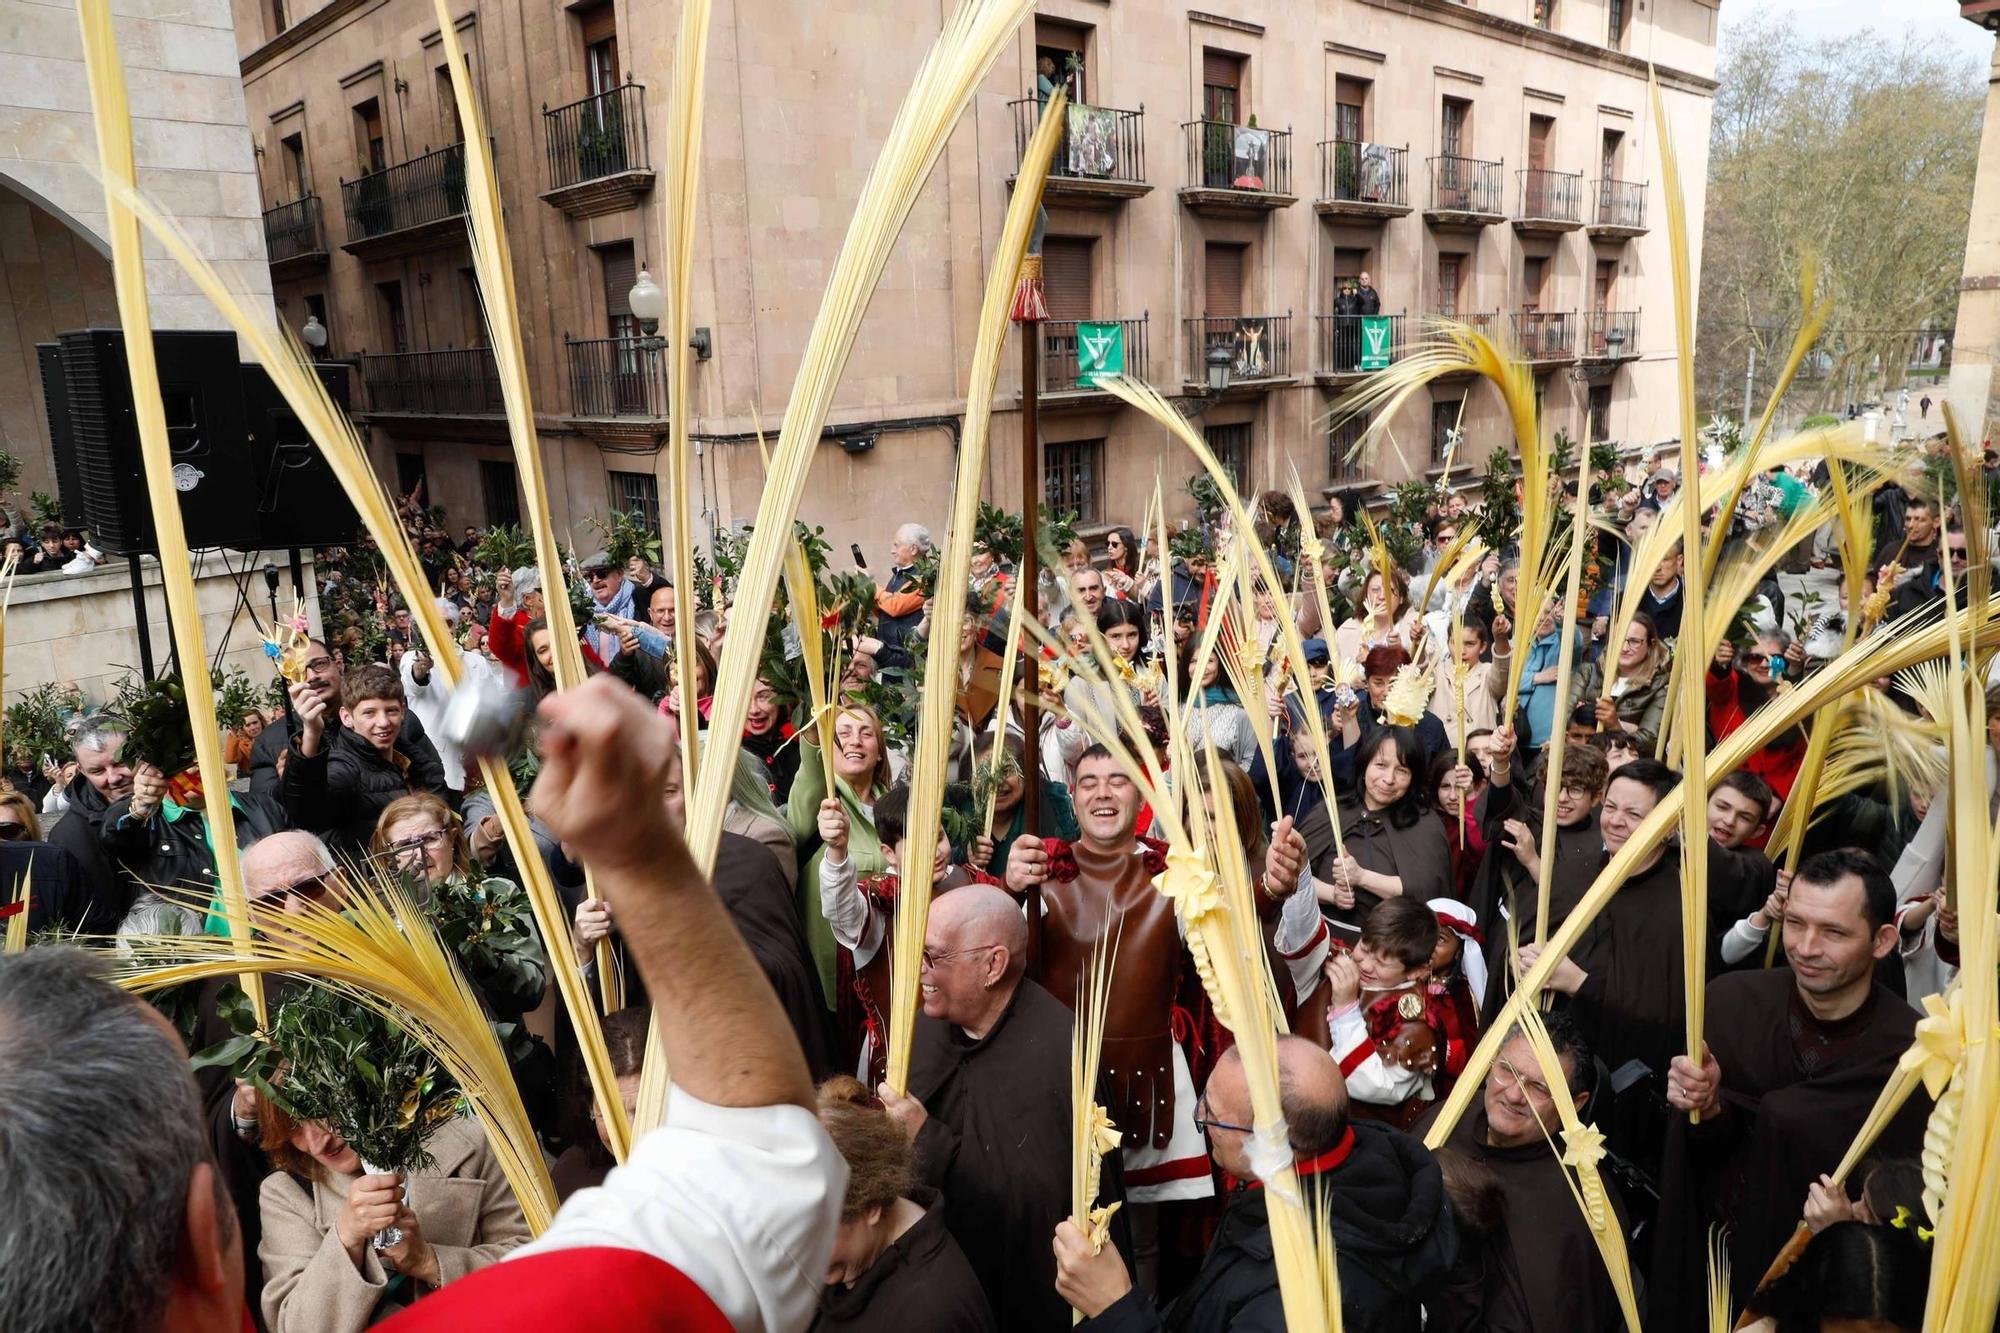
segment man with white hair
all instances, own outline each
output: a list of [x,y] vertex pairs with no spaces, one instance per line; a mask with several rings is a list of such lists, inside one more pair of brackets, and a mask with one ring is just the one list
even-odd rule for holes
[[119,731],[92,726],[78,732],[70,741],[77,769],[64,790],[68,811],[48,832],[47,842],[72,854],[90,891],[89,912],[76,926],[86,933],[107,933],[115,929],[132,900],[136,887],[112,859],[102,844],[102,827],[109,804],[132,795],[133,770],[121,757],[125,736]]
[[905,647],[906,641],[924,617],[924,608],[929,595],[918,582],[915,571],[918,561],[933,549],[932,537],[926,528],[916,524],[906,524],[898,529],[891,543],[891,570],[888,580],[877,589],[878,626],[876,636],[884,646],[877,663],[884,667],[910,665],[910,659]]
[[528,684],[526,631],[530,623],[543,617],[545,609],[539,569],[531,565],[510,571],[502,569],[495,576],[496,597],[488,627],[488,648],[494,659],[509,670],[511,683],[518,687]]

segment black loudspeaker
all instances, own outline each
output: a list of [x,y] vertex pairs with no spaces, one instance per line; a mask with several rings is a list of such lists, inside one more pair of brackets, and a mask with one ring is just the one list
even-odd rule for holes
[[[250,464],[256,491],[257,545],[263,549],[352,545],[363,531],[359,518],[325,458],[262,367],[245,363],[240,369]],[[313,367],[336,405],[346,412],[350,403],[348,365],[324,362]]]
[[71,410],[61,346],[58,342],[36,345],[50,435],[62,522],[69,527],[85,527],[86,522]]
[[[232,332],[155,331],[153,335],[176,489],[188,548],[250,547],[257,539],[254,480],[249,465],[236,339]],[[90,329],[60,335],[86,522],[97,548],[120,555],[159,553],[145,484],[122,330]]]

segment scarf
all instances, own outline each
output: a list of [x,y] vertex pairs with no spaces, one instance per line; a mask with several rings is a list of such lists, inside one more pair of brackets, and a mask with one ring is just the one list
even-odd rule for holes
[[[628,619],[633,618],[635,592],[630,580],[621,578],[618,589],[609,602],[597,602],[593,595],[593,604],[600,612]],[[587,639],[602,664],[608,667],[621,649],[618,635],[592,623],[586,630]]]

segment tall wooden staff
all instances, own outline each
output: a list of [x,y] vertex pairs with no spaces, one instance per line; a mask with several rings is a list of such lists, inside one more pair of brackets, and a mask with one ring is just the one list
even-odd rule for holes
[[[1047,215],[1038,208],[1036,226],[1030,237],[1010,317],[1021,328],[1023,551],[1016,589],[1016,615],[1039,616],[1038,510],[1043,488],[1038,423],[1038,392],[1041,369],[1041,323],[1048,315],[1042,278],[1041,246]],[[1021,638],[1021,650],[1027,657],[1016,673],[1029,684],[1021,693],[1024,740],[1023,832],[1036,832],[1041,780],[1039,649],[1031,636]],[[1031,969],[1041,957],[1040,885],[1032,885],[1025,894],[1029,932],[1028,961]],[[1004,712],[1000,742],[1004,745]]]

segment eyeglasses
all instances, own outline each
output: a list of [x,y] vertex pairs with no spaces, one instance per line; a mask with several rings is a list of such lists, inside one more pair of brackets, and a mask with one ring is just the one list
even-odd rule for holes
[[327,882],[328,876],[326,872],[322,872],[258,895],[253,901],[258,904],[268,905],[295,898],[307,902],[319,902],[326,896],[329,886]]
[[597,567],[583,571],[585,577],[591,580],[596,581],[607,579],[615,572],[607,567]]
[[944,964],[960,958],[996,949],[999,945],[987,945],[941,953],[935,952],[927,948],[921,951],[921,960],[924,967],[935,970]]
[[1210,1117],[1208,1100],[1205,1092],[1197,1101],[1194,1124],[1200,1131],[1224,1130],[1246,1134],[1254,1134],[1254,1128],[1215,1120]]
[[28,831],[24,825],[18,822],[0,822],[0,840],[9,841],[19,841],[26,838]]
[[432,829],[397,841],[391,844],[388,850],[393,853],[404,853],[432,848],[449,836],[445,829]]
[[1505,1059],[1496,1057],[1494,1064],[1495,1078],[1503,1090],[1510,1088],[1520,1089],[1530,1097],[1548,1098],[1552,1096],[1551,1090],[1546,1083],[1536,1079],[1530,1079]]
[[323,672],[331,669],[335,664],[332,658],[327,656],[321,656],[308,660],[305,664],[305,669],[308,673]]

